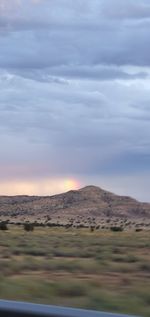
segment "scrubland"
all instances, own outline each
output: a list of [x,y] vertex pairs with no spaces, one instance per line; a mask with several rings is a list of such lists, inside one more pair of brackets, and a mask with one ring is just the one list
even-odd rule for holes
[[18,300],[29,301],[39,303],[60,305],[115,312],[128,313],[143,316],[150,316],[150,230],[145,230],[138,232],[134,230],[119,232],[113,232],[109,230],[96,230],[92,232],[88,229],[37,227],[33,232],[27,232],[23,230],[22,226],[9,225],[9,230],[5,231],[0,231],[0,298],[14,300]]

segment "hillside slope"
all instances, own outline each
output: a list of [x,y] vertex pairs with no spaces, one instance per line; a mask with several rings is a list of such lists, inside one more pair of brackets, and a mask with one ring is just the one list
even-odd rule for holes
[[150,204],[146,203],[141,203],[136,200],[129,197],[116,195],[100,188],[95,186],[88,186],[78,190],[72,190],[66,193],[50,196],[12,196],[0,196],[0,217],[5,218],[24,219],[31,218],[35,220],[49,218],[53,218],[66,219],[70,217],[76,218],[77,217],[81,217],[86,219],[87,217],[104,218],[109,217],[134,218],[150,218]]

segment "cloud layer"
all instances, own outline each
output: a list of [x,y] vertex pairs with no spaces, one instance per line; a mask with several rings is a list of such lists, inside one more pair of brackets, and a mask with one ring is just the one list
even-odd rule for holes
[[[38,1],[24,0],[12,1],[0,0],[0,136],[1,148],[0,163],[1,187],[4,182],[26,182],[48,182],[72,177],[80,180],[82,184],[94,182],[101,186],[106,185],[112,190],[116,188],[122,193],[128,193],[127,187],[131,188],[129,193],[144,200],[150,200],[146,190],[150,171],[150,121],[150,54],[149,49],[150,3],[145,0],[81,0],[44,0]],[[142,176],[143,180],[141,186],[135,186]],[[54,191],[50,187],[49,192]]]

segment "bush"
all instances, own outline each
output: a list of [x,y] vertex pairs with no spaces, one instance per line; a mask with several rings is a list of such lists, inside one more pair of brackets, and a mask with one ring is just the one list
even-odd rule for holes
[[1,222],[0,225],[0,230],[6,230],[4,231],[8,230],[7,223],[5,222]]
[[78,297],[85,296],[87,291],[86,290],[86,289],[82,282],[78,281],[78,282],[71,281],[71,282],[57,284],[56,287],[56,295],[62,296],[65,297]]
[[24,226],[24,230],[30,232],[28,231],[33,231],[34,229],[34,224],[30,223],[25,223]]
[[150,274],[150,264],[148,263],[144,263],[140,264],[140,268],[139,266],[140,270],[147,272],[149,272]]
[[92,232],[94,232],[94,227],[92,225],[90,228],[91,233]]
[[109,228],[111,229],[111,231],[117,232],[121,232],[125,229],[121,226],[113,226]]

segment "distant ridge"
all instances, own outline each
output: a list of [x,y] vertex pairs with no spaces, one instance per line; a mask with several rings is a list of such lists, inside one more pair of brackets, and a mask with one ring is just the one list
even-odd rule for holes
[[0,217],[4,218],[23,219],[31,218],[35,220],[41,219],[45,219],[46,217],[63,219],[67,219],[70,217],[82,217],[86,219],[88,217],[94,217],[98,219],[100,218],[117,217],[131,219],[143,218],[150,219],[150,203],[141,203],[135,199],[127,196],[122,196],[116,195],[110,192],[96,186],[90,185],[85,187],[78,190],[71,190],[65,193],[49,196],[29,196],[25,195],[19,196],[0,196]]

